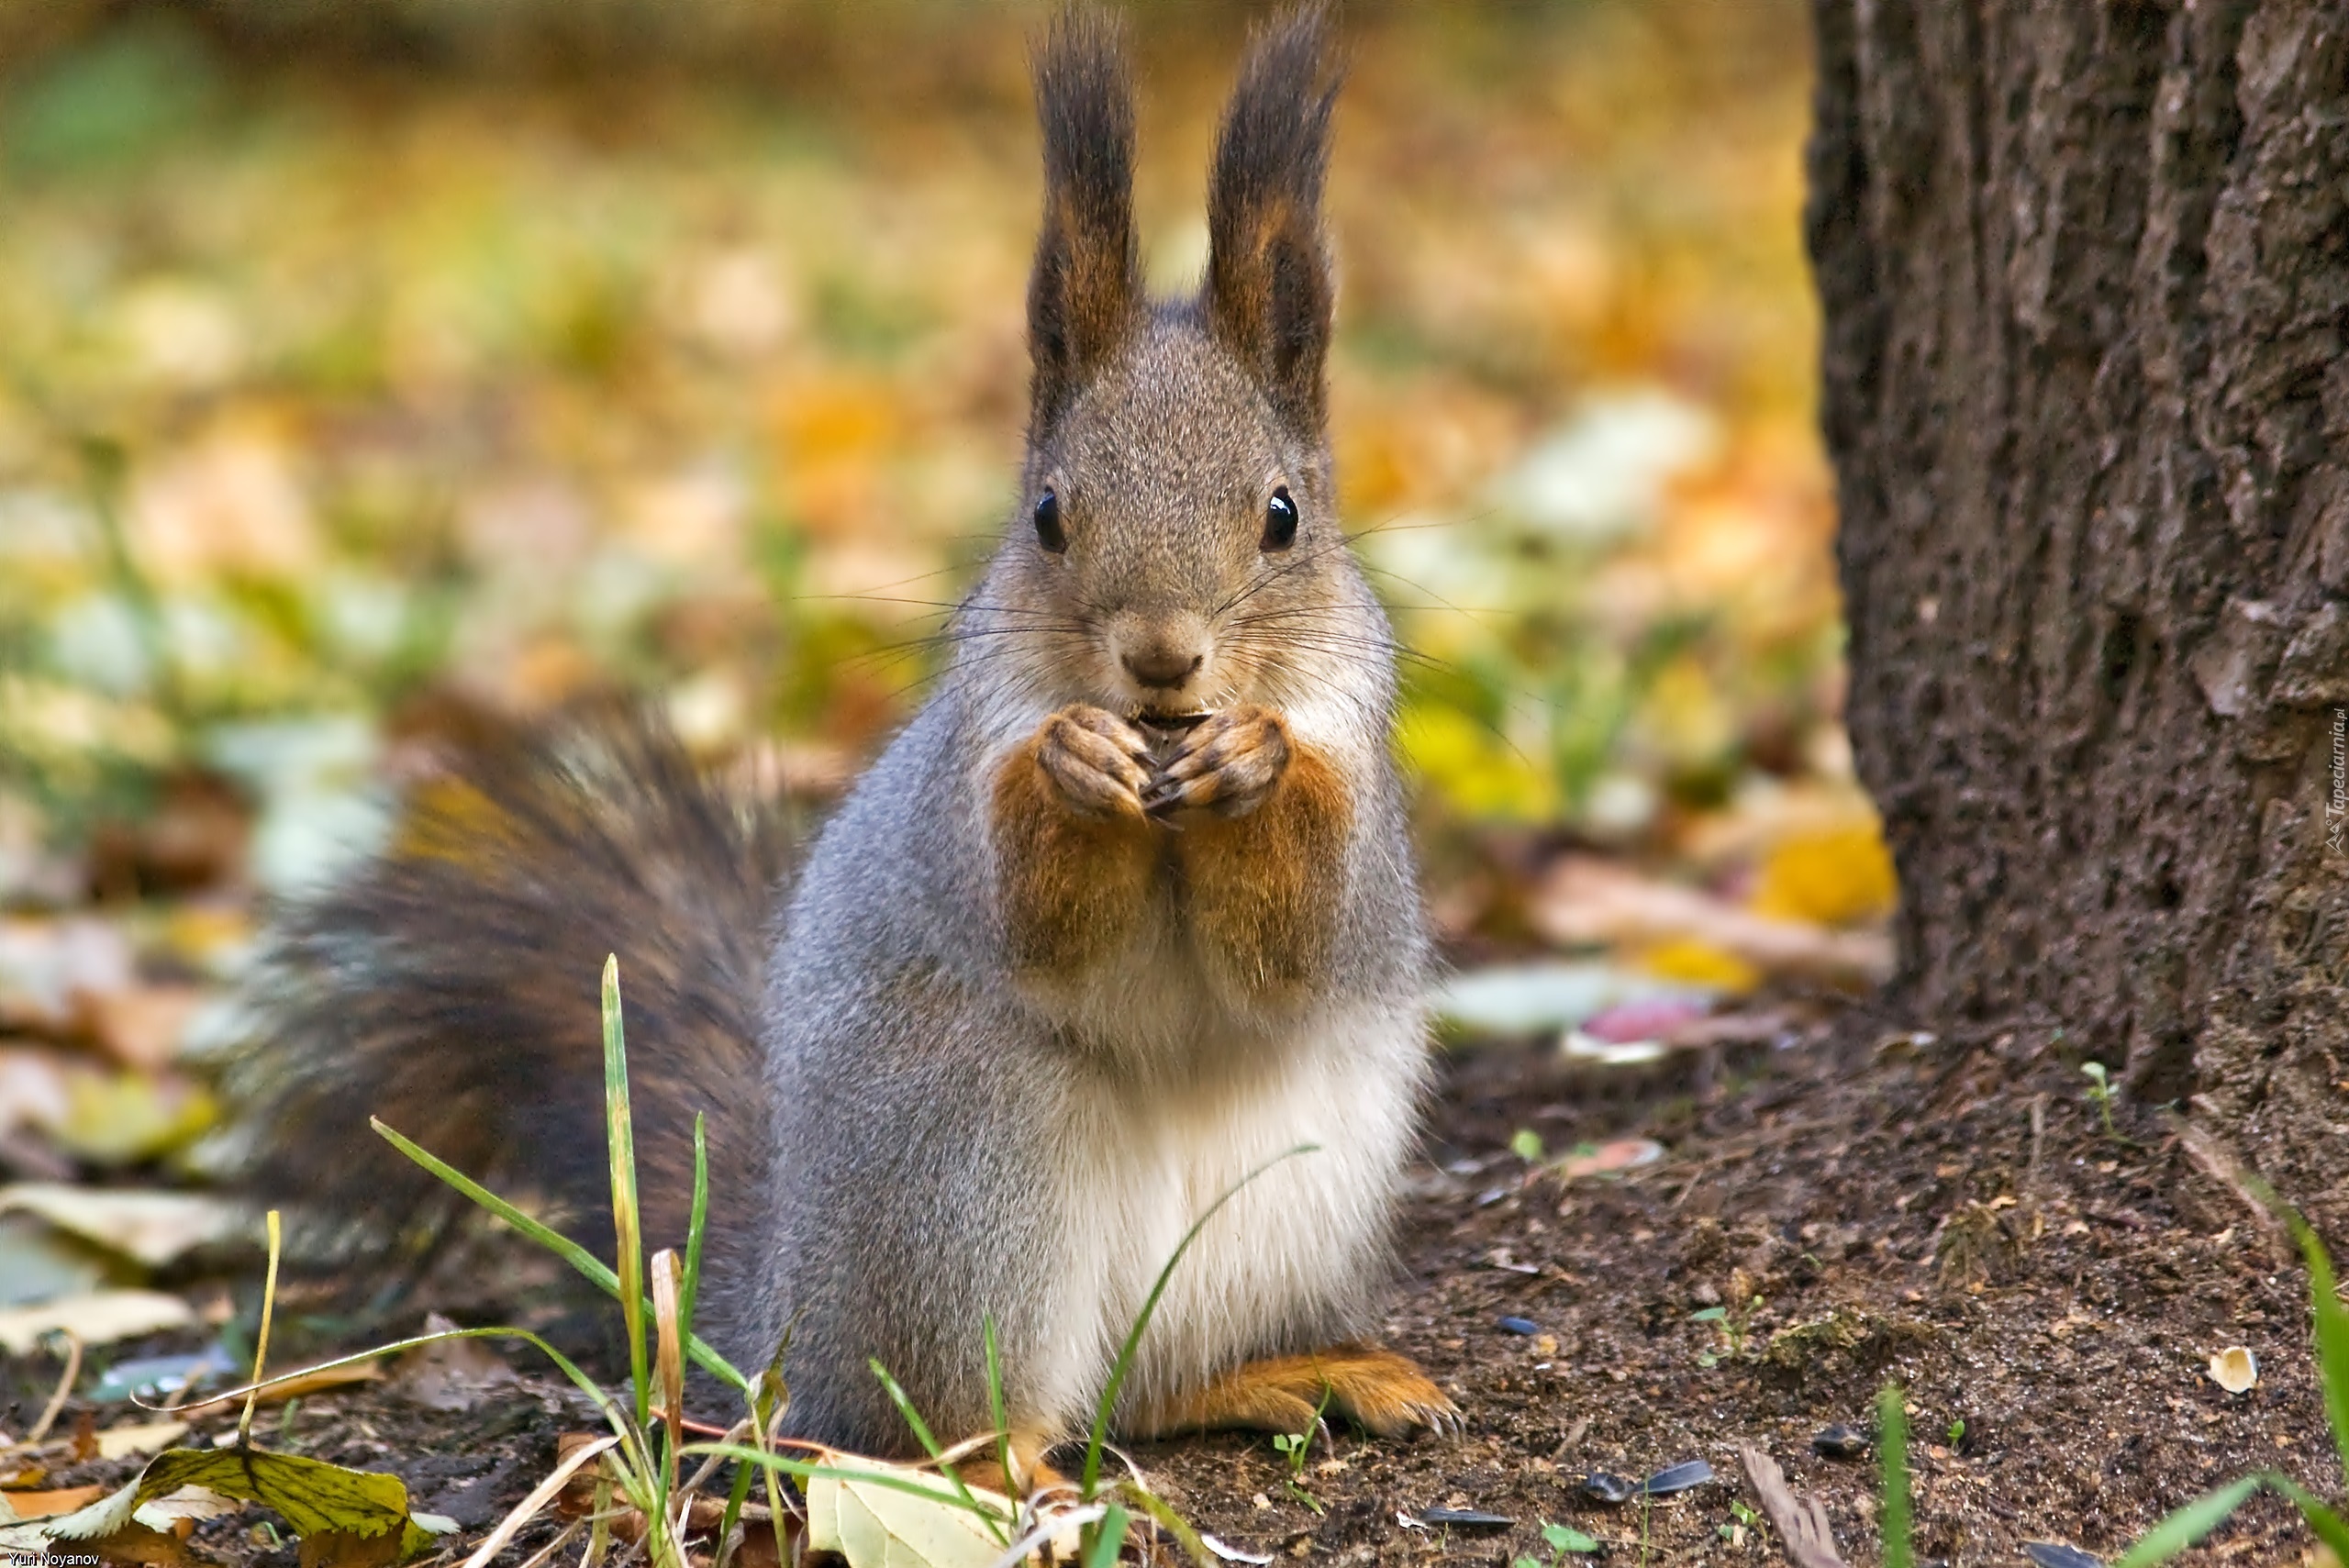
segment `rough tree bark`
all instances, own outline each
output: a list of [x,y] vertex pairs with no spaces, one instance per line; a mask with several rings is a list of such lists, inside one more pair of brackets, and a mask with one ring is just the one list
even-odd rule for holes
[[1823,426],[1838,473],[1851,675],[1849,721],[1863,778],[1879,804],[1902,884],[1900,994],[1923,1016],[2065,1029],[2066,1045],[2125,1067],[2138,1095],[2188,1102],[2298,1197],[2349,1220],[2349,862],[2341,795],[2349,676],[2349,5],[2343,0],[1814,0],[1820,64],[1807,231],[1825,311]]

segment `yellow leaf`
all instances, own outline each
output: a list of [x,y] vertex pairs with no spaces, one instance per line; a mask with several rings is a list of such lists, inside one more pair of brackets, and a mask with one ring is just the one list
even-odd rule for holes
[[[373,1565],[399,1561],[429,1546],[435,1534],[451,1527],[442,1520],[429,1529],[411,1514],[406,1486],[396,1475],[357,1471],[311,1459],[244,1448],[167,1450],[150,1462],[139,1478],[97,1502],[61,1518],[0,1532],[0,1545],[29,1547],[111,1537],[135,1524],[161,1529],[180,1518],[204,1518],[224,1511],[229,1500],[261,1503],[275,1510],[306,1540],[315,1535],[390,1540],[366,1556]],[[330,1542],[317,1562],[348,1561]]]
[[1833,926],[1850,925],[1884,917],[1891,912],[1898,894],[1893,864],[1873,821],[1865,821],[1796,834],[1777,842],[1766,855],[1750,906],[1758,913]]
[[64,1121],[54,1129],[58,1142],[81,1158],[104,1165],[130,1163],[177,1149],[208,1129],[217,1118],[217,1106],[207,1091],[174,1074],[127,1072],[112,1074],[76,1074],[69,1082],[69,1106]]
[[1431,701],[1408,705],[1398,730],[1407,763],[1455,808],[1472,817],[1516,821],[1539,821],[1554,814],[1555,804],[1549,781],[1508,741],[1458,708]]
[[1636,962],[1648,973],[1665,979],[1735,993],[1750,991],[1760,983],[1761,972],[1752,963],[1731,952],[1695,939],[1676,937],[1640,949],[1633,956]]
[[1706,667],[1696,656],[1685,654],[1671,661],[1656,673],[1647,692],[1642,712],[1643,729],[1651,743],[1675,765],[1699,768],[1717,761],[1735,740],[1735,727],[1732,714]]

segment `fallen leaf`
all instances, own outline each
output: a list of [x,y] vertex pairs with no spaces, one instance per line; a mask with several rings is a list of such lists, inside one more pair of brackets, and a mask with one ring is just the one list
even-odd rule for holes
[[70,1331],[85,1345],[102,1344],[195,1323],[195,1311],[179,1296],[146,1290],[106,1290],[53,1299],[40,1304],[0,1311],[0,1347],[16,1355],[27,1355],[43,1335],[61,1329]]
[[105,1488],[94,1485],[48,1490],[0,1491],[0,1522],[28,1522],[70,1513],[86,1506],[104,1495]]
[[[451,1413],[473,1408],[489,1392],[519,1381],[517,1373],[479,1339],[450,1339],[425,1345],[401,1358],[393,1379],[394,1390],[403,1397],[431,1409]],[[452,1332],[457,1325],[435,1313],[427,1317],[425,1333]]]
[[180,1420],[166,1420],[123,1426],[96,1433],[95,1439],[97,1457],[104,1459],[119,1459],[137,1454],[161,1451],[185,1436],[190,1429],[187,1422]]
[[232,1235],[239,1218],[237,1209],[217,1198],[198,1193],[97,1189],[61,1184],[24,1183],[0,1187],[0,1210],[33,1213],[52,1225],[156,1269],[169,1263],[190,1251]]
[[1623,1042],[1611,1042],[1597,1039],[1579,1029],[1569,1029],[1560,1040],[1560,1054],[1572,1061],[1609,1069],[1638,1066],[1663,1060],[1668,1053],[1666,1045],[1658,1040],[1644,1040]]
[[206,1090],[176,1073],[76,1073],[68,1078],[69,1102],[66,1117],[51,1130],[58,1142],[74,1155],[101,1165],[128,1164],[160,1154],[186,1143],[210,1128],[217,1118],[217,1107]]
[[2258,1366],[2254,1353],[2247,1347],[2232,1346],[2215,1353],[2210,1360],[2207,1373],[2211,1380],[2230,1394],[2242,1395],[2256,1385],[2258,1379]]
[[133,956],[128,938],[114,925],[91,916],[59,919],[26,917],[0,919],[0,1024],[54,1036],[71,1032],[79,1021],[82,997],[128,989],[134,980]]
[[1651,1002],[1675,1002],[1701,1006],[1705,994],[1664,983],[1603,961],[1499,966],[1455,975],[1439,990],[1433,1001],[1439,1016],[1458,1026],[1496,1034],[1536,1034],[1571,1028],[1610,1009]]
[[1705,1004],[1685,996],[1660,996],[1617,1004],[1582,1022],[1577,1031],[1598,1041],[1617,1044],[1665,1040],[1681,1027],[1708,1016]]
[[1873,819],[1841,826],[1791,835],[1773,846],[1764,861],[1749,906],[1756,913],[1830,926],[1843,926],[1888,917],[1898,894],[1892,862]]
[[[325,1367],[284,1378],[257,1391],[254,1396],[257,1404],[267,1406],[324,1391],[384,1381],[384,1374],[380,1365],[371,1361]],[[240,1402],[242,1395],[190,1401],[175,1407],[192,1412],[228,1402],[231,1397]]]
[[1663,980],[1737,995],[1753,991],[1762,982],[1765,973],[1752,962],[1715,942],[1690,937],[1681,937],[1633,946],[1627,955],[1642,969]]
[[1537,929],[1552,940],[1569,946],[1612,945],[1645,949],[1670,961],[1679,943],[1691,943],[1687,966],[1697,967],[1696,951],[1725,957],[1769,974],[1784,974],[1844,985],[1874,984],[1889,976],[1893,956],[1889,939],[1875,932],[1833,931],[1808,922],[1769,917],[1690,887],[1654,879],[1587,856],[1564,857],[1530,899],[1529,912]]
[[1554,1168],[1561,1178],[1569,1179],[1635,1169],[1656,1162],[1664,1157],[1664,1151],[1659,1143],[1646,1138],[1611,1140],[1586,1152],[1576,1152],[1558,1162]]
[[[170,1449],[149,1462],[140,1476],[100,1500],[62,1518],[0,1531],[0,1546],[54,1549],[57,1542],[108,1540],[134,1524],[157,1530],[182,1519],[206,1518],[231,1509],[239,1502],[262,1504],[273,1509],[303,1540],[324,1533],[371,1540],[387,1537],[393,1549],[373,1551],[363,1560],[370,1564],[392,1563],[424,1549],[451,1525],[431,1516],[412,1516],[406,1486],[396,1475],[360,1471],[297,1456],[235,1447],[225,1449]],[[332,1555],[332,1542],[318,1563],[350,1561]]]
[[181,1537],[175,1531],[158,1530],[134,1521],[106,1534],[92,1538],[85,1543],[91,1550],[88,1554],[103,1562],[143,1564],[152,1568],[196,1568],[200,1561],[188,1551]]
[[102,1290],[128,1270],[116,1266],[103,1251],[56,1230],[30,1215],[0,1215],[0,1308],[20,1307]]
[[83,1009],[91,1033],[102,1049],[122,1064],[143,1071],[156,1071],[176,1059],[189,1025],[204,1003],[205,994],[196,986],[155,984],[92,995],[85,998]]
[[[828,1469],[856,1473],[811,1477],[805,1483],[809,1550],[841,1552],[852,1568],[985,1568],[1002,1555],[1003,1548],[978,1516],[963,1507],[950,1483],[932,1473],[831,1451],[820,1459]],[[1008,1522],[1015,1513],[1008,1500],[994,1493],[974,1489],[971,1495],[981,1506],[999,1511],[999,1519]],[[1074,1530],[1065,1543],[1054,1542],[1055,1551],[1074,1557]]]

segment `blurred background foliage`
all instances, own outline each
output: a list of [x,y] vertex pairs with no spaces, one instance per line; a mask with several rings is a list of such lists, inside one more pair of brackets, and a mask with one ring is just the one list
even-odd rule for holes
[[[226,885],[222,906],[313,877],[378,829],[374,787],[452,713],[529,711],[611,683],[659,693],[693,744],[820,791],[840,781],[918,701],[933,630],[1010,506],[1025,401],[1022,288],[1039,195],[1024,49],[1040,7],[905,0],[817,5],[628,0],[228,0],[168,5],[90,2],[0,11],[0,891],[17,906]],[[1564,845],[1658,858],[1780,914],[1835,922],[1880,917],[1891,888],[1842,745],[1830,481],[1812,425],[1816,320],[1798,237],[1809,36],[1798,3],[1355,4],[1330,201],[1342,280],[1333,397],[1343,506],[1412,646],[1402,745],[1420,778],[1440,913],[1462,942],[1522,940],[1512,882]],[[1140,204],[1153,280],[1186,287],[1205,260],[1201,189],[1211,128],[1251,8],[1200,1],[1133,9],[1144,87]],[[1688,978],[1736,979],[1700,951]]]

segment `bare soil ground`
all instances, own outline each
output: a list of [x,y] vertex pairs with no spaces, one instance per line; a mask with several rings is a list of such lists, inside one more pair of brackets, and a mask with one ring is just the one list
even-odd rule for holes
[[[1797,1493],[1822,1498],[1854,1568],[1876,1562],[1873,1462],[1815,1454],[1812,1438],[1834,1423],[1866,1430],[1878,1387],[1896,1381],[1909,1401],[1920,1556],[1957,1563],[2021,1563],[2025,1541],[2062,1541],[2107,1556],[2174,1506],[2237,1473],[2271,1465],[2329,1490],[2334,1463],[2310,1364],[2305,1278],[2240,1196],[2199,1168],[2159,1112],[2120,1106],[2109,1134],[2075,1064],[2021,1037],[1915,1046],[1850,1017],[1820,1041],[1702,1082],[1614,1100],[1567,1076],[1546,1049],[1495,1046],[1454,1058],[1406,1218],[1390,1341],[1423,1360],[1465,1411],[1465,1434],[1397,1444],[1338,1432],[1290,1490],[1287,1462],[1263,1439],[1232,1435],[1142,1446],[1132,1456],[1196,1523],[1232,1545],[1300,1560],[1492,1562],[1537,1553],[1542,1521],[1571,1523],[1622,1563],[1780,1562],[1768,1530],[1739,1529],[1732,1503],[1755,1503],[1736,1455],[1749,1442],[1778,1458]],[[558,1433],[587,1424],[564,1397],[500,1396],[459,1416],[423,1410],[378,1387],[316,1396],[261,1424],[272,1445],[401,1473],[419,1502],[478,1531],[544,1474]],[[1508,1151],[1523,1127],[1555,1149],[1625,1134],[1657,1138],[1669,1158],[1623,1178],[1562,1183]],[[2298,1562],[2304,1539],[2283,1507],[2263,1500],[2243,1510],[2194,1560]],[[1718,1479],[1648,1506],[1596,1502],[1583,1485],[1594,1470],[1633,1480],[1699,1458]],[[191,1542],[198,1558],[260,1568],[294,1568],[294,1547],[270,1544],[248,1517],[207,1524]],[[38,1362],[6,1369],[0,1427],[26,1427],[55,1371]],[[2258,1386],[2229,1396],[2206,1375],[2212,1352],[2237,1343],[2257,1353]],[[1512,1522],[1481,1529],[1409,1524],[1431,1507],[1486,1511]],[[60,1471],[50,1484],[119,1480],[131,1466],[94,1462]]]

